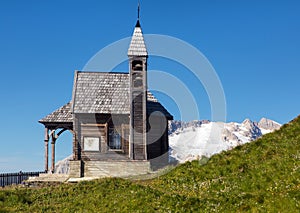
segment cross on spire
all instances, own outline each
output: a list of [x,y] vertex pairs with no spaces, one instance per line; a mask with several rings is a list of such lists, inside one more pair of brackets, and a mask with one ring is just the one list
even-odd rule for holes
[[140,18],[140,0],[138,0],[138,21]]

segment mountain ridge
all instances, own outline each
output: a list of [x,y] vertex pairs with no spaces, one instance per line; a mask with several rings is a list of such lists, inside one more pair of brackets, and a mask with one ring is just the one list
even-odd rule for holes
[[207,120],[201,121],[193,121],[189,122],[173,121],[169,123],[169,127],[170,161],[178,161],[181,163],[201,158],[201,156],[209,157],[222,151],[231,149],[237,146],[256,140],[263,135],[279,129],[282,126],[276,122],[266,118],[262,118],[259,122],[253,121],[247,118],[242,123],[232,122],[227,123],[221,122],[212,122]]

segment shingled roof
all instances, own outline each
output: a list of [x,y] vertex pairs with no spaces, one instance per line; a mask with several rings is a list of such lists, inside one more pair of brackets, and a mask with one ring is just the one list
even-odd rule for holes
[[38,121],[43,124],[47,127],[51,129],[64,128],[69,129],[73,129],[73,116],[71,110],[71,104],[70,102],[66,104],[53,112],[40,120]]
[[[129,73],[99,72],[89,72],[77,71],[75,74],[74,86],[73,91],[73,104],[72,108],[74,113],[92,113],[115,114],[129,114],[130,110],[129,97]],[[172,119],[172,115],[164,108],[150,92],[148,92],[147,113],[149,114],[155,111],[158,111],[164,114],[168,119]]]
[[49,123],[53,122],[68,123],[72,123],[73,121],[73,117],[71,111],[71,104],[70,102],[66,104],[53,112],[40,120],[38,121],[41,123]]
[[143,36],[139,20],[138,20],[136,25],[134,31],[130,45],[128,51],[128,56],[148,56],[148,55],[146,47]]

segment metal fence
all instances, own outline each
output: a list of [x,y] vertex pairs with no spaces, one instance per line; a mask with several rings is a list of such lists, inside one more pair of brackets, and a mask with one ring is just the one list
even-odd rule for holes
[[46,172],[23,172],[21,171],[17,173],[8,173],[0,174],[0,187],[3,187],[9,185],[16,184],[20,184],[25,180],[26,180],[30,177],[40,176],[38,175]]

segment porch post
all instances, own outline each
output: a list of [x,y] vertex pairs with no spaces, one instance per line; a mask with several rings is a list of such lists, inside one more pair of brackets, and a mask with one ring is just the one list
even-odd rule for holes
[[75,131],[72,132],[73,136],[73,160],[79,160],[78,151],[78,142],[77,140]]
[[73,128],[72,132],[73,136],[73,160],[75,160],[76,161],[81,159],[81,154],[80,147],[78,142],[78,138],[82,137],[80,135],[80,130],[79,132],[80,125],[79,125],[77,116],[74,114],[73,124]]
[[49,156],[48,155],[49,151],[48,147],[49,137],[49,133],[48,135],[49,130],[46,126],[45,129],[45,134],[44,138],[45,154],[44,158],[45,166],[45,171],[47,174],[49,166],[48,163]]
[[52,151],[51,162],[51,173],[54,173],[55,167],[55,144],[56,140],[55,136],[55,132],[54,130],[52,134],[51,137],[52,135],[51,146]]

